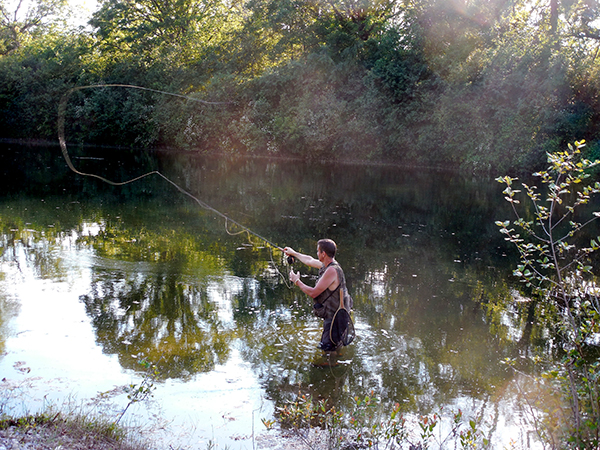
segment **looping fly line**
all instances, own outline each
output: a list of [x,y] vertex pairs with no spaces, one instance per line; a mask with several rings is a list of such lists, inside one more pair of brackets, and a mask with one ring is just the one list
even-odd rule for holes
[[[152,175],[156,175],[160,177],[177,189],[178,191],[194,200],[198,205],[224,219],[225,223],[226,232],[231,235],[237,235],[243,233],[254,236],[258,238],[273,247],[283,251],[282,248],[212,207],[178,185],[160,172],[155,170],[125,181],[119,182],[113,181],[96,174],[81,172],[74,166],[70,158],[67,147],[65,137],[65,122],[66,110],[69,98],[74,92],[86,89],[105,88],[110,87],[134,89],[158,93],[193,101],[208,105],[215,105],[228,104],[232,102],[211,102],[179,94],[162,91],[138,86],[122,84],[102,84],[76,87],[71,89],[63,95],[59,103],[58,114],[58,135],[60,147],[64,158],[69,168],[75,173],[82,176],[92,177],[114,186],[122,186],[135,182]],[[235,233],[229,231],[228,223],[234,224],[242,230]],[[284,281],[285,283],[285,277],[280,273]]]

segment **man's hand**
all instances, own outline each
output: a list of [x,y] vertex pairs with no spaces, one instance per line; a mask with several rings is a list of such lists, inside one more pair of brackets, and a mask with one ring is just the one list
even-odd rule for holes
[[296,284],[300,279],[300,274],[299,272],[295,272],[292,270],[290,270],[289,279],[293,284]]
[[295,258],[299,261],[308,266],[316,268],[321,268],[322,264],[319,260],[312,257],[308,255],[303,254],[295,250],[290,247],[286,247],[282,250],[287,256],[291,256]]

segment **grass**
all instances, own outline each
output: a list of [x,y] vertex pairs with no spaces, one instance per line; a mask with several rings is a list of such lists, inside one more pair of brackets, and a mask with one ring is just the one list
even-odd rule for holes
[[50,409],[42,413],[27,415],[20,417],[3,417],[0,421],[0,440],[13,438],[21,442],[33,444],[34,448],[59,448],[83,450],[89,449],[100,450],[147,450],[149,446],[134,441],[128,431],[123,427],[103,418],[81,412],[71,413],[56,412]]

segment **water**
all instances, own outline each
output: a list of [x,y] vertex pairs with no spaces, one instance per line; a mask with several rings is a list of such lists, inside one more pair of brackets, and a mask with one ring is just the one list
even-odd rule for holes
[[[423,170],[262,160],[235,160],[82,149],[72,150],[77,167],[119,180],[156,168],[206,203],[274,243],[313,255],[319,237],[334,238],[355,305],[354,316],[357,338],[331,365],[317,348],[322,323],[311,315],[311,300],[285,282],[289,269],[279,252],[254,236],[250,236],[198,205],[156,176],[119,188],[68,172],[57,148],[4,148],[3,196],[0,200],[0,375],[6,379],[0,405],[4,411],[36,410],[46,405],[85,405],[116,418],[128,402],[126,386],[141,383],[147,371],[139,361],[154,362],[159,373],[151,398],[133,405],[122,419],[155,441],[159,448],[206,448],[211,441],[228,448],[253,448],[266,431],[260,420],[273,418],[274,409],[301,393],[328,400],[329,405],[347,409],[355,399],[373,392],[381,401],[383,411],[398,401],[406,418],[461,409],[465,416],[483,419],[498,449],[512,441],[524,447],[533,443],[533,432],[526,427],[515,376],[501,361],[539,350],[529,340],[520,308],[487,308],[489,301],[508,300],[517,295],[511,273],[516,257],[505,244],[493,221],[510,218],[499,184],[490,179]],[[305,282],[312,284],[316,273],[302,266]]]

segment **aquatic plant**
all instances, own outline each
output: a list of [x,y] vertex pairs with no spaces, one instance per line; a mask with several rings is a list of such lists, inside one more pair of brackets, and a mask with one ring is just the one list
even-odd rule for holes
[[[275,411],[282,428],[291,429],[300,440],[309,448],[313,448],[315,440],[323,441],[325,432],[327,449],[369,448],[390,450],[408,447],[414,449],[444,448],[449,447],[467,449],[487,448],[489,444],[482,431],[482,424],[475,419],[465,420],[462,411],[458,410],[449,416],[439,413],[415,416],[410,423],[401,412],[400,404],[396,402],[389,411],[383,413],[379,399],[372,393],[362,397],[356,396],[350,411],[342,411],[334,407],[328,408],[326,400],[314,401],[310,395],[298,394],[297,398]],[[268,430],[273,428],[274,422],[262,420]]]
[[132,404],[140,402],[153,395],[155,387],[154,383],[159,378],[159,372],[156,365],[144,359],[139,361],[139,363],[146,371],[145,376],[139,384],[133,384],[133,383],[126,387],[127,397],[129,401],[114,423],[117,425]]

